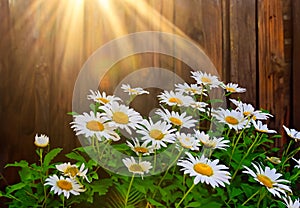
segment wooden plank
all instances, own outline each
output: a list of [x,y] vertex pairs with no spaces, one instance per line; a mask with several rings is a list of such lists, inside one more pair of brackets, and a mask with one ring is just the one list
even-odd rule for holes
[[[290,97],[290,87],[288,83],[290,83],[290,71],[285,62],[284,45],[284,30],[283,25],[282,0],[258,0],[258,54],[259,76],[259,103],[260,107],[268,110],[276,117],[272,119],[271,128],[275,128],[284,135],[281,127],[283,124],[288,125],[289,123],[290,107],[289,103]],[[284,138],[281,140],[277,140],[275,145],[280,147],[284,145],[286,139]]]
[[300,31],[300,1],[292,1],[292,5],[293,11],[292,10],[293,18],[293,67],[292,65],[293,69],[292,75],[293,79],[293,92],[292,99],[293,111],[292,115],[293,121],[293,127],[299,130],[300,130],[300,98],[299,94],[300,84],[300,35],[299,37]]
[[250,103],[256,106],[256,94],[257,90],[256,85],[257,85],[256,72],[257,71],[256,62],[256,1],[250,1],[230,0],[229,11],[229,31],[230,35],[229,39],[230,45],[230,61],[229,78],[230,82],[238,83],[242,87],[246,88],[248,92],[241,94],[233,95],[234,98],[239,97],[245,102]]

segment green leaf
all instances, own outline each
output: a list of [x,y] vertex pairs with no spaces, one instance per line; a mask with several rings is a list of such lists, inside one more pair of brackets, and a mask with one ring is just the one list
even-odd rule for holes
[[84,157],[78,153],[76,152],[71,152],[65,155],[65,156],[70,159],[73,159],[77,161],[82,163],[86,163],[86,161]]
[[23,168],[24,167],[28,167],[28,162],[24,160],[19,161],[21,162],[16,162],[12,164],[8,164],[4,167],[6,168],[7,167],[19,167]]
[[192,202],[188,204],[187,207],[195,207],[199,208],[201,205],[201,203],[199,202]]
[[6,193],[7,195],[17,190],[19,190],[25,187],[27,185],[25,183],[21,182],[16,184],[15,184],[7,187],[6,189]]
[[150,199],[146,199],[152,204],[150,205],[154,205],[158,207],[164,207],[166,206],[162,204],[153,199],[149,198]]
[[101,179],[103,180],[96,181],[91,184],[90,185],[91,189],[92,187],[93,192],[95,192],[99,194],[100,195],[105,195],[107,192],[109,187],[112,186],[112,181],[109,179]]
[[50,163],[63,149],[61,148],[56,148],[54,149],[53,149],[45,155],[44,160],[44,164],[43,162],[44,167],[48,167]]
[[78,115],[80,115],[76,112],[68,112],[67,115],[72,115],[70,116]]

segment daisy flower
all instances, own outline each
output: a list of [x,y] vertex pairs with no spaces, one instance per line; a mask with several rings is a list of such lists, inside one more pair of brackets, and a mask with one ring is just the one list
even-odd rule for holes
[[287,208],[299,208],[300,206],[300,200],[299,198],[297,199],[293,202],[290,196],[286,197],[288,198],[283,198],[285,204]]
[[103,137],[107,139],[111,139],[115,141],[119,140],[120,139],[119,135],[113,130],[116,128],[111,122],[107,122],[108,118],[103,117],[98,111],[96,114],[92,111],[91,110],[89,114],[84,112],[83,115],[75,115],[74,117],[74,121],[70,123],[72,124],[71,128],[73,128],[75,132],[76,130],[76,135],[83,135],[86,137],[90,137],[95,136],[101,141]]
[[283,125],[283,127],[289,137],[293,138],[295,141],[296,143],[299,139],[300,141],[300,132],[295,130],[296,129],[290,129]]
[[293,193],[289,186],[281,183],[289,183],[289,181],[282,179],[278,179],[283,175],[279,173],[276,173],[276,169],[275,168],[271,169],[267,166],[264,171],[261,166],[252,163],[255,169],[255,172],[249,168],[245,166],[243,166],[246,170],[242,172],[250,175],[258,182],[262,185],[266,187],[269,192],[273,194],[271,195],[277,196],[282,199],[282,193],[285,197],[286,195],[286,191]]
[[130,95],[136,95],[149,94],[149,92],[145,90],[144,89],[139,87],[135,88],[130,88],[132,87],[128,84],[122,84],[121,89],[124,89],[122,90]]
[[269,130],[267,126],[267,124],[262,124],[262,122],[260,121],[256,121],[258,122],[252,122],[253,124],[255,129],[260,132],[265,133],[276,133],[276,131],[274,130]]
[[137,163],[133,157],[128,158],[122,159],[123,162],[128,169],[128,171],[134,174],[140,174],[143,178],[144,173],[148,173],[149,171],[152,167],[151,163],[147,161],[140,161]]
[[226,150],[224,149],[230,145],[227,144],[231,142],[229,140],[225,140],[223,137],[217,138],[216,137],[210,138],[209,135],[204,133],[203,131],[201,132],[197,130],[195,130],[195,137],[201,142],[204,147],[212,149],[219,149]]
[[201,102],[193,102],[189,104],[191,105],[190,106],[191,108],[199,110],[201,112],[205,112],[206,111],[205,108],[208,104],[209,103]]
[[199,140],[198,140],[190,134],[188,132],[188,134],[176,132],[176,137],[179,142],[181,147],[192,150],[197,150],[195,151],[199,150],[199,146],[200,146]]
[[162,110],[160,109],[155,112],[155,113],[160,116],[164,120],[168,123],[172,124],[181,128],[189,128],[194,127],[196,122],[198,122],[194,119],[192,119],[192,116],[186,116],[186,112],[184,112],[181,114],[178,113],[173,111],[171,112],[166,109]]
[[117,128],[124,129],[130,134],[131,134],[130,126],[134,130],[138,124],[138,123],[142,121],[142,118],[140,114],[134,110],[125,105],[120,104],[116,102],[112,102],[111,104],[99,107],[105,112],[100,114],[106,119],[111,121]]
[[190,103],[194,102],[193,98],[189,96],[185,95],[184,95],[181,93],[170,91],[171,92],[165,91],[159,95],[158,96],[160,103],[164,103],[170,106],[189,106],[190,104]]
[[126,141],[127,144],[131,149],[133,151],[139,156],[140,155],[149,155],[149,154],[154,152],[154,148],[151,146],[150,146],[145,142],[141,144],[140,145],[140,141],[136,138],[132,138],[132,140],[133,144],[128,141]]
[[38,134],[37,135],[36,133],[35,138],[34,144],[38,147],[46,147],[49,143],[49,137],[43,134],[42,133],[39,137]]
[[212,87],[210,88],[215,88],[219,86],[221,83],[218,79],[218,77],[205,72],[204,73],[200,71],[193,71],[195,72],[191,71],[192,75],[191,77],[195,79],[198,84],[206,85]]
[[294,168],[299,168],[300,170],[300,159],[298,160],[295,159],[295,158],[291,158],[298,164],[294,166],[296,167]]
[[213,116],[220,122],[226,124],[227,124],[230,129],[234,129],[237,131],[246,127],[248,127],[248,121],[241,112],[234,110],[231,111],[227,109],[226,110],[222,109],[220,109],[218,110],[213,112]]
[[152,146],[156,149],[160,149],[162,145],[162,147],[167,147],[166,143],[174,143],[175,141],[175,137],[173,133],[177,129],[171,129],[172,125],[167,123],[164,121],[159,121],[155,123],[150,119],[149,120],[143,120],[143,121],[138,128],[141,129],[136,132],[142,135],[142,140],[145,140],[145,144],[147,144],[151,143]]
[[183,167],[180,171],[184,171],[184,174],[188,174],[193,177],[194,176],[195,176],[194,180],[194,184],[198,184],[199,182],[208,184],[212,186],[213,188],[221,186],[225,187],[225,183],[229,185],[230,174],[228,171],[224,171],[229,168],[224,165],[220,165],[218,159],[212,161],[202,156],[201,158],[192,156],[190,153],[186,153],[188,157],[187,159],[183,159],[178,161],[177,165]]
[[93,101],[98,103],[105,104],[118,101],[122,101],[121,100],[120,98],[113,95],[106,95],[106,93],[104,92],[102,92],[102,95],[99,90],[95,91],[91,90],[90,91],[91,94],[87,96],[88,101],[89,100],[93,100]]
[[201,95],[201,94],[205,96],[207,96],[207,94],[203,93],[207,90],[205,89],[204,89],[200,86],[199,86],[196,84],[192,84],[190,85],[186,83],[182,84],[175,84],[176,89],[174,90],[177,92],[182,94],[195,95]]
[[272,117],[274,116],[268,113],[263,112],[260,110],[255,110],[255,109],[251,104],[243,103],[234,99],[230,99],[231,102],[237,106],[236,110],[242,112],[245,117],[250,118],[252,122],[258,120],[266,120],[270,117]]
[[45,181],[47,182],[43,185],[48,185],[52,186],[50,191],[54,191],[54,194],[58,194],[59,195],[63,194],[67,199],[69,198],[70,194],[77,195],[81,194],[80,193],[80,192],[84,192],[85,190],[82,185],[79,184],[74,180],[70,178],[65,178],[62,176],[60,176],[60,178],[56,175],[52,175],[54,176],[49,176]]
[[225,85],[221,85],[222,89],[223,87],[227,92],[232,93],[241,93],[246,92],[246,89],[244,88],[239,87],[238,84],[233,83],[229,83]]
[[86,175],[88,170],[89,169],[85,169],[85,166],[83,162],[79,169],[76,164],[71,165],[69,161],[68,163],[66,163],[60,164],[55,166],[57,170],[61,171],[66,176],[68,176],[74,179],[76,176],[83,177],[89,182],[89,181]]

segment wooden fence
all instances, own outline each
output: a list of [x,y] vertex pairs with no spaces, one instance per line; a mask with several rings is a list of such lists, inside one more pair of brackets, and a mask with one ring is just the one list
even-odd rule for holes
[[[24,159],[31,161],[35,159],[33,140],[36,133],[43,133],[49,135],[51,140],[51,147],[64,147],[66,153],[80,144],[70,128],[71,117],[66,114],[72,110],[72,93],[77,76],[86,59],[97,49],[109,41],[130,33],[153,30],[173,33],[189,39],[203,48],[217,69],[222,81],[235,82],[248,89],[246,94],[240,95],[243,101],[251,103],[257,107],[269,110],[275,116],[269,124],[280,132],[282,124],[300,129],[299,91],[300,83],[300,9],[300,1],[283,0],[138,0],[28,0],[0,0],[0,72],[1,76],[0,91],[1,146],[0,144],[1,171],[9,182],[15,180],[15,175],[9,170],[4,170],[3,166],[8,162]],[[145,54],[141,57],[137,57],[133,69],[149,65],[174,68],[184,74],[183,66],[171,60],[161,61],[157,54]],[[121,63],[122,69],[113,74],[103,84],[108,89],[113,87],[121,78],[127,65]],[[278,147],[285,143],[284,139],[277,142]]]

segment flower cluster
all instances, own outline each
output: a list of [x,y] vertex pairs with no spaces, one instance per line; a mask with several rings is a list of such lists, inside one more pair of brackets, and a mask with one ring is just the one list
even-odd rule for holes
[[[234,99],[229,99],[231,108],[214,108],[209,96],[213,89],[223,89],[226,97],[234,93],[242,93],[247,90],[234,83],[224,83],[219,81],[218,77],[201,71],[194,71],[191,76],[196,82],[192,84],[175,84],[174,90],[161,92],[158,96],[160,108],[155,111],[155,116],[144,118],[129,105],[137,95],[150,93],[139,87],[133,88],[129,85],[122,85],[122,89],[131,97],[127,102],[114,95],[106,96],[106,92],[92,91],[88,98],[94,101],[96,106],[95,110],[78,115],[74,115],[74,120],[71,124],[77,135],[84,135],[93,145],[93,139],[99,142],[109,141],[110,144],[123,138],[131,153],[127,151],[130,157],[122,159],[124,165],[133,175],[138,174],[142,176],[148,173],[155,173],[156,161],[149,161],[142,159],[154,155],[154,157],[175,144],[177,151],[175,160],[170,157],[170,165],[166,167],[165,175],[167,175],[171,165],[177,164],[180,170],[194,178],[189,192],[199,183],[209,184],[212,188],[229,186],[239,173],[244,178],[247,174],[264,187],[275,197],[282,199],[285,204],[291,203],[289,196],[293,193],[291,187],[287,185],[292,182],[285,179],[280,179],[283,175],[274,167],[263,167],[262,158],[269,161],[273,164],[283,164],[278,157],[270,156],[253,157],[258,147],[264,143],[272,143],[267,134],[276,134],[275,130],[270,130],[265,122],[274,115],[262,110],[257,110],[250,104]],[[293,129],[290,130],[284,126],[285,132],[296,141],[300,139],[300,133]],[[222,129],[212,130],[202,125],[201,121],[206,121],[212,124],[221,124]],[[286,162],[299,150],[285,156]],[[299,161],[293,158],[297,164],[295,168],[299,167]],[[176,207],[183,203],[185,195]],[[212,151],[219,150],[215,157]],[[133,156],[139,156],[137,163]],[[251,164],[255,168],[255,172],[250,168]],[[224,161],[224,155],[229,156]],[[255,196],[254,194],[249,200]]]
[[[98,199],[97,206],[102,207],[230,207],[282,207],[295,208],[300,206],[298,188],[300,172],[300,159],[296,157],[300,149],[296,144],[300,139],[300,131],[283,126],[284,131],[291,138],[281,150],[273,145],[274,140],[282,138],[276,131],[268,128],[269,120],[275,117],[264,109],[257,110],[253,105],[230,97],[234,93],[243,93],[247,90],[234,83],[224,83],[216,76],[202,71],[192,71],[191,76],[195,83],[176,83],[173,90],[161,92],[157,97],[159,104],[150,117],[144,117],[133,108],[132,101],[139,95],[151,95],[147,90],[140,87],[132,87],[128,84],[120,86],[123,92],[130,96],[126,101],[115,95],[108,95],[104,92],[91,90],[86,99],[93,101],[89,110],[80,114],[73,112],[71,127],[81,140],[83,146],[66,155],[70,159],[75,160],[74,164],[69,163],[56,163],[51,165],[50,162],[62,149],[49,150],[49,138],[45,135],[36,135],[34,144],[38,147],[40,166],[34,164],[29,167],[26,162],[10,165],[23,168],[27,171],[35,171],[32,176],[35,183],[29,180],[18,185],[21,189],[27,182],[26,192],[34,196],[32,200],[38,198],[34,194],[36,180],[40,177],[44,191],[38,194],[42,199],[36,202],[43,207],[57,207],[80,202],[87,197],[89,203],[94,203],[94,198]],[[48,192],[59,195],[63,203],[53,205]],[[14,200],[13,192],[17,190],[14,186],[5,196]],[[220,99],[212,95],[216,90],[221,93]],[[48,153],[44,155],[44,147],[48,147]],[[18,200],[14,205],[21,206]],[[51,168],[54,174],[49,175]],[[229,108],[225,107],[227,101]],[[101,169],[102,164],[107,165]],[[90,156],[90,161],[85,159]],[[129,181],[127,176],[132,176]],[[19,190],[15,194],[20,195]],[[69,202],[65,203],[65,197]]]

